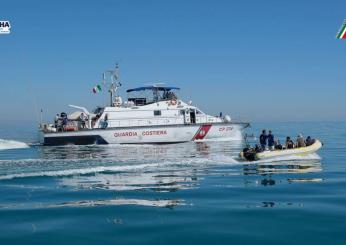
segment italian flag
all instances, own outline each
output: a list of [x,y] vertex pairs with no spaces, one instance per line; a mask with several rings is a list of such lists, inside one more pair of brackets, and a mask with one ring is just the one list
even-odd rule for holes
[[101,85],[97,85],[93,88],[92,92],[93,90],[93,93],[97,93],[102,91]]
[[337,35],[337,38],[340,39],[346,39],[346,20],[345,20],[340,30]]

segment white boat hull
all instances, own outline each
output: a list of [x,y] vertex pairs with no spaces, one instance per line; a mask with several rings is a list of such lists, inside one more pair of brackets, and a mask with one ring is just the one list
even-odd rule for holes
[[316,139],[314,143],[315,144],[309,145],[311,146],[297,148],[281,150],[271,151],[266,151],[259,153],[256,155],[258,159],[265,159],[282,156],[297,155],[297,156],[306,155],[313,153],[314,153],[319,150],[322,146],[322,143],[318,140]]
[[161,126],[137,127],[115,128],[84,130],[68,132],[46,133],[41,133],[41,143],[45,145],[59,145],[74,144],[78,145],[95,144],[146,144],[169,143],[173,143],[193,141],[214,140],[214,139],[241,140],[242,138],[242,130],[248,126],[248,123],[216,123],[212,124],[197,124]]

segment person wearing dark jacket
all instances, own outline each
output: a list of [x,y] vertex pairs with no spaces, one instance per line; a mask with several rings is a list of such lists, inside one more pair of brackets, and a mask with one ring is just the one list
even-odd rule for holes
[[311,145],[316,141],[313,139],[309,136],[308,136],[305,141],[306,146],[309,146]]
[[278,150],[282,150],[283,148],[283,147],[278,139],[274,141],[274,149]]
[[268,146],[270,150],[274,150],[274,135],[273,135],[271,130],[269,130],[269,132],[267,136],[268,142]]
[[289,136],[286,137],[285,148],[288,149],[293,149],[294,147],[294,143]]
[[262,130],[262,134],[261,134],[259,139],[260,143],[262,149],[264,150],[266,149],[267,141],[268,135],[267,137],[266,130]]

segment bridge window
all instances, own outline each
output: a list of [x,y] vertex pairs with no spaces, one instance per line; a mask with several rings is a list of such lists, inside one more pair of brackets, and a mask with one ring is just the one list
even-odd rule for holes
[[161,116],[161,110],[154,110],[154,116]]

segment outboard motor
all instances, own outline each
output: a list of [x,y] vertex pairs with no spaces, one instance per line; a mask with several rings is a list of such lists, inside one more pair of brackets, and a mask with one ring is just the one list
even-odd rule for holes
[[256,159],[256,153],[257,153],[255,149],[251,147],[247,147],[243,149],[242,154],[242,155],[246,160],[251,161],[255,161]]

